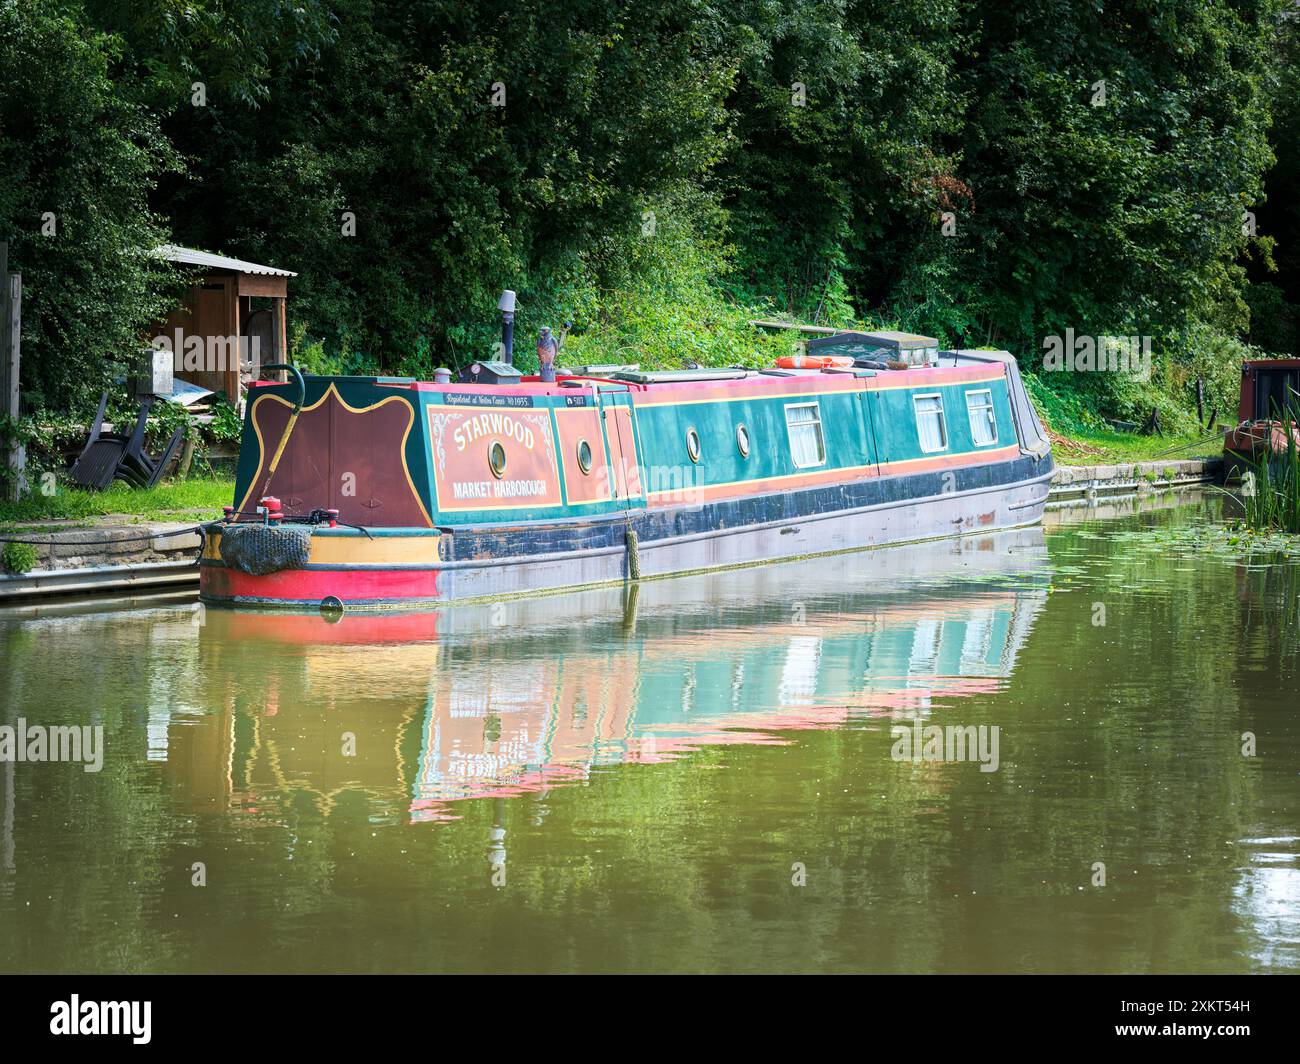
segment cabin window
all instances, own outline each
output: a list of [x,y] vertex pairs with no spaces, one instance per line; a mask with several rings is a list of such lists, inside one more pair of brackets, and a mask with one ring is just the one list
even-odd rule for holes
[[737,428],[736,436],[738,449],[742,457],[748,457],[750,450],[750,440],[747,428],[744,424],[740,424]]
[[966,401],[970,427],[973,440],[976,446],[987,446],[997,442],[997,433],[996,418],[990,389],[966,392]]
[[492,474],[498,479],[503,476],[506,468],[506,454],[503,445],[498,441],[493,441],[489,448],[489,464]]
[[926,453],[936,452],[946,450],[948,445],[942,398],[938,393],[914,396],[914,406],[921,450]]
[[584,475],[589,475],[592,467],[592,451],[589,442],[585,439],[580,439],[577,445],[576,456],[579,468]]
[[701,453],[701,446],[698,434],[694,428],[687,429],[686,440],[688,454],[692,462],[698,463]]
[[791,455],[796,468],[805,468],[825,464],[826,454],[818,403],[787,405],[785,411]]

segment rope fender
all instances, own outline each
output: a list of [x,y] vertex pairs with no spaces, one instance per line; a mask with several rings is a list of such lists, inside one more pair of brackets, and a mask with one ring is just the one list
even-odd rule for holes
[[625,538],[628,560],[628,576],[630,580],[638,582],[641,578],[639,552],[639,543],[637,533],[630,526],[626,529]]

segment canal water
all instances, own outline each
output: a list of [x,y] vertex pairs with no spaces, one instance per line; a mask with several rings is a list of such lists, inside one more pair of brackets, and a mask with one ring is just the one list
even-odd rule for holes
[[[30,761],[0,764],[0,970],[21,972],[828,971],[909,972],[1256,972],[1300,969],[1300,560],[1230,542],[1208,497],[1184,505],[1051,522],[1043,529],[644,584],[637,589],[517,601],[414,617],[289,617],[202,610],[191,604],[0,618],[0,726],[90,728],[81,763]],[[100,771],[89,761],[96,728],[103,729]]]

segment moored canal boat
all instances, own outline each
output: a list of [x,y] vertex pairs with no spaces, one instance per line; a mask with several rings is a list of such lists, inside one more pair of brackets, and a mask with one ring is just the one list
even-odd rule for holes
[[1012,355],[989,351],[939,351],[936,342],[890,334],[851,334],[818,344],[819,367],[642,372],[629,368],[558,373],[554,382],[522,375],[497,363],[477,364],[467,383],[375,377],[310,377],[254,384],[247,404],[234,502],[225,520],[205,525],[200,598],[213,605],[292,608],[408,609],[597,585],[1024,526],[1040,521],[1053,465],[1046,434],[1032,409]]
[[1290,439],[1300,441],[1295,422],[1296,413],[1300,410],[1300,359],[1267,359],[1243,361],[1237,425],[1225,435],[1224,446],[1225,472],[1230,477],[1238,477],[1245,472],[1257,468],[1262,461],[1286,454]]

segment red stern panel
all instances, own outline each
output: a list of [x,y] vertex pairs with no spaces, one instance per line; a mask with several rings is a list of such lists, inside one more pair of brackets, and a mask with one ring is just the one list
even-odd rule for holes
[[394,395],[366,408],[354,408],[345,403],[332,385],[315,404],[303,408],[280,463],[268,487],[265,483],[266,472],[293,408],[277,395],[256,396],[251,417],[261,445],[261,460],[247,497],[239,501],[240,511],[252,510],[263,493],[280,497],[286,513],[305,514],[316,508],[337,508],[341,522],[372,527],[433,527],[413,482],[406,461],[406,443],[414,423],[415,411],[406,399]]

